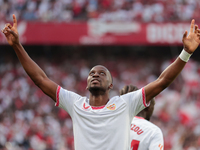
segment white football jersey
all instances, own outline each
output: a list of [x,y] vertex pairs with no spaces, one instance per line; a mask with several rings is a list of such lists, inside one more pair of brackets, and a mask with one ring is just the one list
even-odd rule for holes
[[89,105],[89,99],[81,96],[73,92],[64,89],[58,86],[57,91],[57,101],[55,105],[60,107],[67,111],[71,117],[73,123],[74,141],[76,150],[130,150],[130,128],[131,122],[134,116],[146,107],[144,88],[137,91],[133,92],[120,96],[116,96],[110,99],[105,106],[97,107],[93,107]]
[[136,115],[132,121],[130,134],[131,140],[131,150],[164,150],[164,144],[163,135],[161,129],[152,123],[148,121],[141,117],[137,117]]

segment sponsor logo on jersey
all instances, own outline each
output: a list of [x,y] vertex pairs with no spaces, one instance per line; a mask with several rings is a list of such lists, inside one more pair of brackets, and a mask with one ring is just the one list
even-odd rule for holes
[[87,110],[90,106],[86,106],[84,102],[83,107],[83,109]]
[[108,106],[107,109],[111,110],[115,110],[116,109],[116,105],[114,104],[112,104]]

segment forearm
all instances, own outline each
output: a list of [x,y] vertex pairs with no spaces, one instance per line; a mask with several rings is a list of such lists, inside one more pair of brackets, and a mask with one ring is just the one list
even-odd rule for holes
[[159,80],[163,81],[162,82],[162,85],[165,87],[169,86],[173,81],[180,73],[184,67],[186,63],[186,62],[183,61],[178,57],[175,61],[162,72],[158,79]]
[[32,60],[24,49],[22,45],[19,43],[20,44],[16,44],[12,46],[15,51],[16,54],[19,60],[23,67],[26,72],[36,85],[40,85],[39,84],[42,80],[43,79],[47,77],[43,70]]
[[180,73],[184,67],[186,63],[187,62],[185,62],[178,57],[173,63],[164,70],[158,78],[158,79],[151,83],[146,86],[145,85],[146,101],[147,103],[154,97],[156,96],[171,84],[174,80]]
[[17,29],[17,20],[14,14],[13,15],[13,26],[8,23],[7,23],[2,31],[4,34],[10,46],[11,45],[15,51],[17,56],[23,67],[26,72],[32,80],[43,92],[49,96],[55,101],[56,101],[56,92],[58,85],[49,79],[44,72],[29,56],[22,46],[19,41],[19,37]]

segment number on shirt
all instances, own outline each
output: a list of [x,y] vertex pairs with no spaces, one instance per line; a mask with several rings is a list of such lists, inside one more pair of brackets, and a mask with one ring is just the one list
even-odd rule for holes
[[132,140],[131,145],[131,150],[138,150],[139,145],[140,141],[134,140]]

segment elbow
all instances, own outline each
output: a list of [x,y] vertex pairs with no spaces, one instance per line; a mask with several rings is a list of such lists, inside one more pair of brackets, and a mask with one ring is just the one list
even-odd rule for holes
[[42,80],[37,80],[39,81],[34,81],[34,84],[40,88],[42,85]]
[[34,82],[36,86],[40,87],[41,83],[41,81],[37,80],[39,81],[34,81]]
[[36,86],[38,86],[40,89],[44,83],[44,82],[46,79],[41,77],[41,78],[32,79]]

